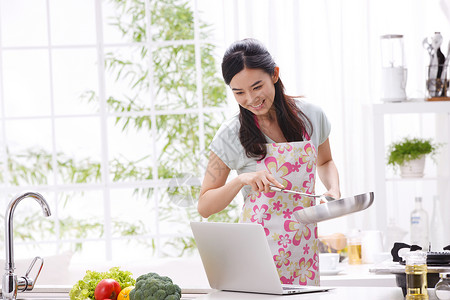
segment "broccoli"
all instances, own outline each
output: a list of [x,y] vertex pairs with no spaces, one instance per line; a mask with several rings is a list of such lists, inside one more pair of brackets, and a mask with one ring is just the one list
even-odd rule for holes
[[181,290],[179,286],[173,283],[171,279],[165,276],[161,276],[156,273],[149,273],[144,275],[139,276],[136,281],[135,287],[130,293],[130,300],[180,300],[181,296]]

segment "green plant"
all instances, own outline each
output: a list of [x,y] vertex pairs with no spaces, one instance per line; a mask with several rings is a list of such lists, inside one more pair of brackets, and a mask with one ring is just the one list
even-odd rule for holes
[[406,137],[402,139],[389,145],[388,152],[388,164],[394,166],[400,166],[409,161],[421,158],[424,155],[431,155],[433,158],[440,145],[433,143],[431,139],[413,138]]

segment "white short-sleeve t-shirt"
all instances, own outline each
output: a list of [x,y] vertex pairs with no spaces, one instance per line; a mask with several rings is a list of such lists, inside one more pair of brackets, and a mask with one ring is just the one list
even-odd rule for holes
[[[238,174],[249,172],[255,172],[256,170],[257,159],[248,157],[239,139],[239,127],[240,129],[239,115],[237,114],[222,124],[212,141],[209,148],[213,152],[232,170],[236,170]],[[296,104],[303,113],[308,117],[311,122],[313,130],[310,140],[318,150],[319,145],[326,141],[329,135],[331,129],[331,125],[325,114],[321,108],[305,101],[296,99]],[[245,198],[251,189],[250,186],[245,186],[242,191]],[[275,143],[267,136],[266,135],[267,143]]]

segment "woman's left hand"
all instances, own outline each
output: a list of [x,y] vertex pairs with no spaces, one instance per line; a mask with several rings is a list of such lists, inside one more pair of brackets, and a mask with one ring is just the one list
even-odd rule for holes
[[322,195],[329,196],[335,199],[339,199],[341,198],[341,194],[339,190],[335,190],[331,189],[329,190]]

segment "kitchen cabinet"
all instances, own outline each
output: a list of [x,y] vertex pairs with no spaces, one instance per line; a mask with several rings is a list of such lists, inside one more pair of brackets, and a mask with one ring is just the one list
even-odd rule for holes
[[[409,215],[413,206],[414,197],[402,197],[403,193],[411,195],[411,189],[415,189],[416,196],[428,197],[428,205],[427,210],[430,221],[432,212],[432,199],[435,194],[439,195],[444,219],[444,228],[438,229],[434,227],[430,230],[443,230],[446,237],[450,236],[448,220],[450,216],[450,178],[449,174],[450,164],[450,153],[449,149],[450,139],[450,101],[431,101],[418,100],[405,102],[373,104],[371,108],[373,121],[373,167],[374,173],[376,226],[385,233],[389,217],[398,220],[403,220],[397,225],[409,232]],[[404,124],[396,118],[401,118],[406,114],[410,114],[414,117],[423,118],[427,115],[431,114],[434,120],[434,124],[429,124],[428,119],[421,126],[433,127],[433,136],[429,136],[430,132],[415,132],[415,136],[433,139],[444,144],[439,150],[435,166],[434,174],[427,174],[422,178],[415,178],[407,179],[401,178],[397,175],[392,175],[386,160],[388,143],[386,139],[388,134],[387,125],[391,127],[405,127],[409,124]],[[429,193],[430,185],[436,190]],[[409,243],[409,235],[404,239]],[[387,251],[391,245],[385,245]]]

